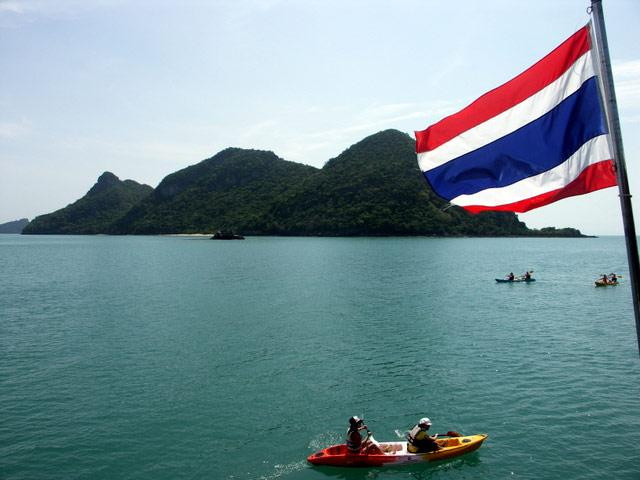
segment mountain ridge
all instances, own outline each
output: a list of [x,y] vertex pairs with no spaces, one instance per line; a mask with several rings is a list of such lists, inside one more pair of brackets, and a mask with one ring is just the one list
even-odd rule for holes
[[143,198],[153,192],[153,188],[131,180],[122,181],[111,172],[104,172],[87,193],[82,198],[63,208],[48,214],[38,216],[23,229],[22,234],[94,234],[107,233],[110,225],[128,211]]
[[[35,219],[24,233],[187,234],[230,230],[249,235],[351,236],[416,235],[441,236],[521,236],[528,235],[563,236],[582,236],[576,229],[548,229],[544,232],[530,229],[511,212],[484,212],[473,216],[459,207],[453,207],[434,193],[424,179],[415,159],[415,143],[410,135],[391,128],[366,137],[327,161],[321,169],[285,160],[270,151],[229,147],[206,159],[165,176],[155,189],[149,187],[132,202],[104,202],[106,196],[121,198],[114,191],[141,184],[130,180],[122,182],[113,173],[105,172],[83,198],[61,210]],[[92,213],[95,218],[72,214],[79,204]],[[102,211],[110,205],[110,212]]]
[[25,227],[29,224],[29,220],[26,218],[22,218],[17,220],[7,222],[0,224],[0,233],[5,233],[18,234],[22,232]]

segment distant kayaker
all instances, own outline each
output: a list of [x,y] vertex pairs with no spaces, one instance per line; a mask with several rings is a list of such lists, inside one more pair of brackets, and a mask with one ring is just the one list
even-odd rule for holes
[[407,450],[412,453],[432,452],[441,448],[436,442],[438,435],[436,434],[432,436],[429,435],[428,431],[432,423],[430,419],[425,417],[425,418],[420,419],[419,423],[411,430],[407,436],[408,443],[407,446]]
[[362,438],[360,432],[362,430],[366,430],[368,433],[368,427],[365,425],[363,420],[356,416],[352,416],[349,420],[349,427],[347,431],[346,438],[346,443],[348,451],[355,454],[359,453],[362,446]]
[[608,278],[606,274],[602,274],[601,282],[605,284],[608,284],[609,282]]
[[526,281],[527,281],[531,279],[531,275],[529,271],[526,271],[524,275],[525,282]]
[[507,278],[509,281],[514,281],[514,277],[515,279],[513,272],[509,272],[511,273],[507,276]]
[[609,282],[612,283],[612,284],[617,283],[617,275],[615,273],[611,273],[610,275]]

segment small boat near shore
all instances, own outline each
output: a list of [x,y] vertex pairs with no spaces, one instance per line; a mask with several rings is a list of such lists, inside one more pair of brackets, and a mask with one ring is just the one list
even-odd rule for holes
[[376,442],[371,435],[363,445],[361,453],[352,453],[348,451],[346,444],[333,445],[311,455],[307,458],[308,462],[314,465],[324,465],[346,467],[376,467],[442,460],[459,456],[477,450],[488,436],[487,434],[478,434],[476,435],[442,438],[436,440],[441,449],[426,453],[412,453],[407,451],[407,441],[389,442]]
[[227,231],[218,231],[210,238],[213,240],[244,240],[245,238],[244,236]]
[[608,281],[606,282],[602,280],[598,280],[594,282],[596,287],[600,287],[617,286],[618,284],[618,282],[612,282]]

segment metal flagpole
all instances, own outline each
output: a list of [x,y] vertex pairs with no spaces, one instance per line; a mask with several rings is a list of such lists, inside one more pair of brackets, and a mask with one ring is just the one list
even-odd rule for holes
[[591,0],[591,12],[593,16],[593,23],[602,79],[604,102],[613,148],[619,193],[626,243],[631,282],[638,346],[640,353],[640,265],[637,241],[625,162],[618,111],[610,61],[602,7],[602,0]]

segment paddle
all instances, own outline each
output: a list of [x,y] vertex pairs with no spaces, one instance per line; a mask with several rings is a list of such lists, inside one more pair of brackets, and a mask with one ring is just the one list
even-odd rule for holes
[[370,439],[373,435],[373,431],[372,433],[367,427],[366,430],[367,434],[365,438],[362,442],[362,446],[364,446],[368,444],[370,444]]
[[378,442],[373,439],[373,433],[367,427],[367,434],[366,438],[362,442],[360,455],[376,455],[388,453],[383,450]]
[[[449,431],[446,433],[437,433],[438,437],[460,437],[465,436],[456,431]],[[396,428],[395,432],[399,439],[400,438],[406,438],[406,436],[409,432],[408,431],[404,434],[403,434],[398,430]]]

